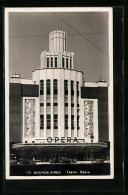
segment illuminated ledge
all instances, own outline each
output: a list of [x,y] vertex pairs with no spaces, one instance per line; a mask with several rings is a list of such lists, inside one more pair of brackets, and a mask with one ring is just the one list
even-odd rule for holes
[[12,147],[12,149],[21,151],[27,151],[34,150],[38,151],[43,150],[41,151],[46,150],[44,151],[49,150],[62,150],[60,149],[71,150],[69,149],[74,150],[72,149],[77,150],[91,150],[95,151],[96,150],[100,150],[106,148],[108,148],[108,144],[104,142],[99,142],[97,143],[24,143],[14,144]]

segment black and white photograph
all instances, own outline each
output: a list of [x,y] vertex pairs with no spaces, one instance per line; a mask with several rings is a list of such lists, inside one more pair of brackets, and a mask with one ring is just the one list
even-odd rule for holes
[[75,8],[57,8],[5,8],[5,89],[6,93],[5,100],[5,143],[6,153],[5,155],[6,179],[114,179],[114,151],[113,110],[113,11],[111,7],[105,8],[101,7]]

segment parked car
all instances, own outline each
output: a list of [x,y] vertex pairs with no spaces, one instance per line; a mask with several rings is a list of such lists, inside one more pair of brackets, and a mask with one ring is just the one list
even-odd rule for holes
[[96,163],[103,163],[105,161],[102,159],[96,159]]
[[31,160],[30,163],[30,165],[36,165],[36,161],[35,160]]
[[77,163],[76,159],[72,159],[72,163]]
[[62,163],[67,164],[73,163],[72,162],[72,160],[70,158],[64,157],[59,157],[58,161],[60,161],[58,162],[64,164]]
[[19,160],[20,161],[16,164],[21,165],[35,165],[36,163],[36,162],[32,160],[28,161],[30,160],[21,160],[23,159]]
[[58,159],[57,158],[53,158],[48,161],[51,163],[58,163]]

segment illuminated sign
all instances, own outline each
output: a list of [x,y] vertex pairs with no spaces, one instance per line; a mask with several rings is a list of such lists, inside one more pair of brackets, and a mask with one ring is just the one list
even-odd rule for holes
[[36,143],[38,140],[41,144],[41,142],[46,143],[46,142],[49,143],[83,143],[86,141],[83,139],[77,139],[77,137],[72,138],[70,137],[59,137],[61,138],[57,137],[54,138],[50,137],[46,138],[48,139],[36,139]]
[[90,137],[93,133],[93,127],[94,129],[93,122],[93,117],[94,119],[93,115],[94,109],[93,111],[94,107],[93,109],[93,103],[95,102],[86,100],[85,102],[84,100],[84,122],[85,136],[86,137],[90,138]]
[[25,118],[24,127],[25,130],[24,135],[25,138],[31,138],[35,137],[35,100],[33,99],[25,99],[25,106],[24,104],[25,108],[24,113]]

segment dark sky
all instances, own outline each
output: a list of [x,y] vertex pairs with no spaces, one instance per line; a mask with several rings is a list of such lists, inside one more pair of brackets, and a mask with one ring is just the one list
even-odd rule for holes
[[[101,71],[102,79],[109,81],[109,76],[108,74],[109,70],[109,66],[108,33],[108,13],[106,12],[63,12],[55,13],[60,16],[59,23],[59,29],[65,31],[68,36],[68,41],[67,45],[68,47],[67,51],[73,51],[76,56],[76,68],[83,71],[85,76],[85,80],[98,81],[100,77],[100,65],[101,67]],[[45,50],[49,51],[49,33],[52,31],[57,29],[57,17],[54,13],[50,12],[34,12],[21,13],[15,12],[9,13],[9,64],[10,74],[15,72],[20,73],[22,78],[32,78],[32,70],[40,67],[40,56],[41,52]]]

